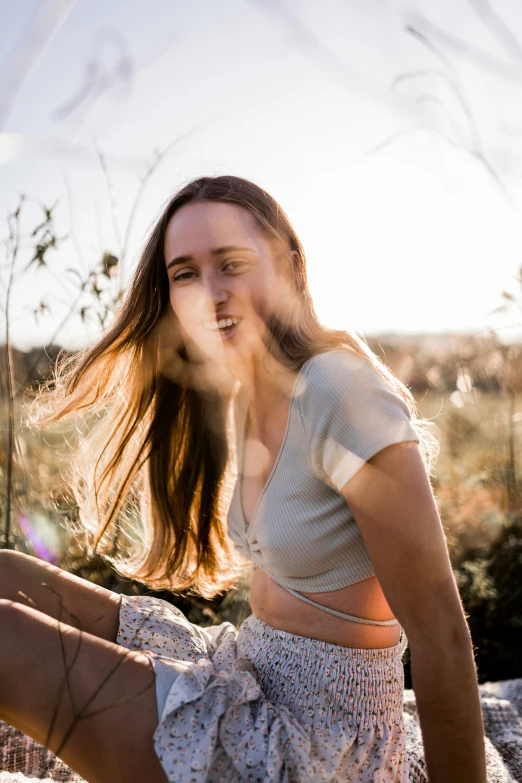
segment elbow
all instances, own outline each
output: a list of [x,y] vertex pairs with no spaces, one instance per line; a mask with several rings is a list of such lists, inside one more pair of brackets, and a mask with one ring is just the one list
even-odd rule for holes
[[423,614],[403,624],[412,656],[418,652],[425,655],[428,650],[438,654],[449,653],[453,655],[472,648],[472,641],[470,631],[461,605],[451,610],[442,606],[441,610]]
[[423,706],[446,705],[452,711],[462,693],[471,694],[477,687],[477,673],[472,641],[466,621],[449,625],[434,632],[433,629],[418,629],[413,638],[409,639],[412,686],[415,692],[419,708]]
[[433,649],[437,651],[450,650],[461,650],[471,647],[471,635],[458,590],[452,574],[446,579],[431,585],[430,589],[421,590],[417,596],[403,605],[403,617],[397,616],[403,626],[407,637],[411,653],[415,650]]
[[435,627],[429,624],[425,626],[417,625],[409,632],[405,629],[412,658],[418,653],[424,655],[429,651],[439,656],[448,654],[452,656],[457,655],[472,648],[472,639],[465,619],[462,623],[454,624],[449,623],[442,627]]

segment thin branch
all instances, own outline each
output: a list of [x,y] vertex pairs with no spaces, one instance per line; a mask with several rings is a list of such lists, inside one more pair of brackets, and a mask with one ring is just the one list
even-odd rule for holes
[[120,270],[120,279],[123,280],[124,272],[124,264],[126,260],[130,238],[130,234],[133,227],[133,223],[145,191],[148,181],[167,155],[174,147],[211,122],[214,117],[210,117],[198,123],[184,133],[179,135],[166,146],[162,151],[158,152],[142,178],[141,183],[133,203],[131,209],[124,236],[120,260],[119,258]]
[[73,8],[75,0],[49,0],[47,3],[39,3],[31,18],[19,38],[11,48],[3,63],[4,83],[0,99],[0,128],[3,126],[10,113],[13,104],[19,91],[53,38]]
[[[52,345],[56,340],[58,335],[69,319],[75,311],[78,304],[84,292],[83,288],[80,288],[68,311],[65,314],[55,329],[48,342],[48,345]],[[39,362],[45,352],[46,349],[45,345],[37,355],[33,362],[24,379],[21,387],[24,388],[29,381]]]
[[[467,96],[463,85],[450,59],[422,33],[413,27],[407,27],[406,31],[414,37],[421,43],[439,59],[440,59],[453,76],[445,79],[452,89],[459,102],[468,122],[474,141],[474,145],[478,148],[482,148],[482,144],[478,128]],[[437,73],[442,73],[438,70]]]
[[[94,145],[105,180],[108,192],[111,210],[111,216],[115,238],[118,245],[118,254],[121,259],[123,248],[123,242],[116,215],[116,206],[112,184],[110,179],[105,157],[103,153],[95,143]],[[120,286],[122,282],[120,278]]]
[[493,9],[487,0],[468,0],[471,6],[475,12],[484,22],[495,39],[506,48],[513,57],[519,61],[522,61],[522,45],[512,31],[504,21]]
[[373,147],[368,149],[365,153],[366,156],[372,156],[392,145],[396,141],[423,131],[426,131],[438,134],[440,133],[437,129],[432,126],[421,126],[417,127],[403,129],[392,134],[383,141]]
[[[54,593],[58,599],[59,609],[57,621],[60,644],[60,653],[65,672],[65,676],[58,691],[58,696],[47,732],[44,744],[58,758],[79,721],[97,716],[113,708],[129,703],[138,696],[155,686],[155,676],[152,670],[149,684],[132,695],[115,700],[108,705],[88,712],[88,708],[103,689],[113,675],[130,656],[140,632],[139,625],[136,629],[128,647],[122,645],[122,653],[116,663],[104,677],[79,710],[73,694],[71,675],[72,670],[78,658],[84,633],[83,626],[80,618],[66,607],[62,594],[43,580],[40,585]],[[56,750],[51,748],[51,736],[56,724],[60,706],[62,702],[65,686],[67,686],[73,714],[73,718]],[[73,620],[79,633],[77,638],[78,642],[71,662],[67,664],[62,628],[63,624],[71,626],[70,622],[62,621],[64,611]],[[32,607],[40,611],[36,601],[21,590],[17,593],[27,600]],[[103,618],[103,613],[98,619]]]
[[412,80],[428,76],[434,76],[444,81],[449,86],[470,124],[475,137],[478,138],[478,131],[467,99],[453,79],[444,71],[437,69],[421,69],[419,70],[405,73],[398,76],[392,81],[392,89],[397,87],[401,83],[408,80]]
[[[411,79],[430,74],[443,78],[450,87],[457,98],[466,118],[472,138],[469,146],[461,141],[456,141],[442,131],[438,131],[449,144],[468,153],[471,157],[482,165],[495,184],[500,190],[512,209],[519,211],[516,202],[486,156],[478,128],[468,99],[463,86],[457,73],[449,58],[422,33],[410,25],[405,30],[412,35],[443,63],[450,72],[451,76],[443,71],[437,70],[431,71],[424,69],[404,74],[396,78],[392,84],[394,86],[407,79]],[[408,135],[408,131],[406,130],[390,137],[381,144],[371,150],[370,155],[388,146],[398,138]],[[418,127],[411,132],[417,132]]]
[[82,271],[88,266],[84,258],[80,244],[78,240],[77,233],[74,227],[73,202],[72,190],[69,178],[64,173],[63,177],[65,186],[67,193],[68,217],[69,217],[70,234],[76,254],[81,264],[84,268]]
[[488,71],[495,76],[521,85],[522,76],[519,68],[475,46],[432,23],[421,14],[409,14],[410,24],[407,26],[413,26],[425,35],[439,42],[481,68]]
[[67,666],[66,659],[65,650],[61,628],[61,622],[62,612],[64,608],[62,595],[57,591],[45,582],[41,582],[41,585],[51,591],[58,597],[59,603],[58,628],[62,658],[65,670],[65,677],[60,690],[60,697],[55,707],[46,739],[45,744],[49,748],[51,734],[57,718],[59,707],[63,693],[63,689],[66,683],[71,702],[74,716],[78,715],[71,684],[70,675],[72,669],[78,657],[81,644],[83,630],[81,620],[74,614],[66,610],[70,617],[77,622],[79,631],[78,644],[71,663]]
[[415,100],[419,105],[422,104],[432,103],[443,111],[446,120],[451,128],[462,144],[466,143],[465,142],[462,137],[461,129],[455,119],[449,113],[447,107],[439,97],[428,93],[417,96]]
[[10,549],[10,535],[11,511],[13,491],[13,467],[15,443],[14,396],[14,371],[12,359],[12,351],[10,339],[10,302],[15,268],[18,255],[20,238],[20,216],[24,200],[22,196],[19,205],[13,214],[8,216],[8,257],[10,254],[10,264],[8,282],[7,282],[4,313],[5,317],[7,388],[8,412],[8,445],[7,449],[5,529],[3,548]]

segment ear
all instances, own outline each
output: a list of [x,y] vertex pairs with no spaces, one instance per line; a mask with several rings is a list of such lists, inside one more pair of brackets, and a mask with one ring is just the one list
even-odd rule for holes
[[290,256],[293,264],[296,265],[299,263],[299,254],[295,250],[290,252]]
[[291,286],[292,290],[295,290],[295,269],[298,263],[299,259],[298,253],[295,251],[290,251],[287,249],[279,256],[279,273],[286,284]]

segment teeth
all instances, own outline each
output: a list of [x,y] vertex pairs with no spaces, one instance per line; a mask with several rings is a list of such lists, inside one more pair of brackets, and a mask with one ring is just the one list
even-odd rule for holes
[[235,317],[234,318],[220,319],[219,322],[204,322],[204,328],[208,330],[215,330],[224,328],[239,323],[239,319]]

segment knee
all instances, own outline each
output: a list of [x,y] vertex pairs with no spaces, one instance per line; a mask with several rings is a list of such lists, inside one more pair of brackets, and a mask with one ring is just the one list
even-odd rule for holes
[[19,616],[24,616],[24,610],[27,608],[18,602],[8,598],[0,598],[0,625],[2,628],[2,632],[9,628],[13,627],[16,622],[17,624]]
[[15,562],[21,557],[27,557],[24,554],[16,550],[2,548],[0,551],[0,575],[4,569],[10,567],[11,563]]
[[2,665],[9,663],[14,663],[15,660],[24,658],[22,652],[27,645],[34,645],[36,641],[35,634],[35,622],[36,614],[33,608],[10,599],[0,598],[0,623],[1,633],[0,658]]
[[20,636],[24,634],[24,628],[27,627],[28,616],[27,607],[13,600],[4,598],[0,598],[0,627],[2,630],[2,643],[0,646],[2,649],[2,659],[9,655],[12,651],[16,649],[16,641]]
[[19,565],[23,565],[20,557],[21,553],[13,550],[1,549],[0,552],[0,598],[4,598],[13,595],[13,585],[17,583],[16,573],[19,569]]
[[22,574],[29,564],[38,559],[30,555],[14,550],[0,549],[0,599],[7,598],[17,600],[16,595],[18,590],[23,588]]
[[26,654],[29,645],[34,645],[33,629],[30,622],[30,610],[16,601],[0,598],[0,623],[1,633],[0,656],[0,719],[9,721],[9,713],[4,713],[8,706],[15,704],[21,676],[23,676],[23,667],[25,666]]
[[33,556],[16,550],[8,549],[0,549],[0,578],[3,578],[3,574],[8,571],[22,567],[24,563],[38,559]]

